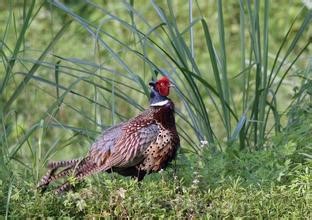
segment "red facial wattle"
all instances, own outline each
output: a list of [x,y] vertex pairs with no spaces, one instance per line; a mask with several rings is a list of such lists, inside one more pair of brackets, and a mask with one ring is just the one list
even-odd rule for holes
[[156,88],[161,96],[168,96],[170,91],[170,82],[168,78],[164,76],[165,77],[160,78],[156,83]]

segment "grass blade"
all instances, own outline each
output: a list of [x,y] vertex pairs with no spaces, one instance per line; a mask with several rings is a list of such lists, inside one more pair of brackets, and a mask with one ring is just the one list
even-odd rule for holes
[[[14,91],[13,93],[5,104],[4,108],[4,112],[7,112],[11,105],[22,92],[29,81],[35,73],[40,66],[41,65],[37,63],[33,65],[33,66],[28,73]],[[65,24],[55,36],[44,51],[43,52],[38,59],[39,62],[43,60],[46,56],[48,53],[62,36],[65,32],[69,25],[70,25],[71,21]]]
[[[6,67],[4,79],[3,80],[0,89],[0,94],[3,94],[3,91],[7,84],[10,76],[12,72],[14,65],[17,59],[17,57],[23,42],[24,42],[25,35],[29,25],[33,11],[35,4],[35,0],[32,0],[31,4],[24,19],[22,28],[18,38],[16,42],[14,50],[9,62]],[[8,28],[9,23],[8,21],[6,28]]]

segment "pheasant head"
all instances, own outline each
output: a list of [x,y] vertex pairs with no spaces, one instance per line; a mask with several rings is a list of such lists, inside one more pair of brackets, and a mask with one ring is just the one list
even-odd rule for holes
[[168,103],[169,99],[166,97],[169,95],[170,89],[171,83],[170,85],[170,80],[165,75],[155,82],[153,81],[148,84],[151,86],[150,101],[150,106],[162,106]]

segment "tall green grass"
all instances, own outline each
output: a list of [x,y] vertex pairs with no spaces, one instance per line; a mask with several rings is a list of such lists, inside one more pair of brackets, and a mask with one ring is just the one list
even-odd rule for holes
[[[181,123],[192,129],[198,140],[193,139],[184,130],[180,129],[181,136],[192,146],[194,151],[199,151],[197,141],[207,139],[213,149],[222,143],[224,136],[229,146],[238,140],[241,148],[257,149],[262,147],[266,139],[271,133],[271,125],[277,134],[281,128],[279,102],[277,97],[284,80],[301,55],[311,43],[310,39],[306,37],[311,19],[311,12],[304,9],[298,11],[298,15],[285,33],[280,44],[278,51],[270,51],[269,46],[270,20],[270,1],[239,1],[240,25],[240,60],[241,66],[238,73],[229,72],[228,51],[225,39],[226,28],[224,22],[222,0],[217,3],[217,26],[218,36],[213,38],[207,21],[197,3],[194,7],[192,1],[189,2],[189,11],[197,10],[202,13],[195,18],[189,12],[189,24],[184,26],[179,25],[173,2],[169,1],[162,4],[152,1],[150,9],[157,17],[157,23],[153,24],[136,10],[136,6],[134,1],[129,4],[125,1],[122,7],[128,11],[131,19],[120,17],[107,10],[99,4],[87,0],[85,6],[95,10],[104,18],[99,22],[88,19],[58,1],[50,1],[53,5],[71,17],[83,27],[94,39],[103,50],[108,52],[117,65],[140,87],[147,93],[144,81],[139,74],[134,72],[129,63],[125,62],[117,53],[128,53],[142,61],[145,73],[147,67],[150,76],[156,70],[162,74],[169,75],[175,85],[179,98],[183,104],[184,111],[178,111]],[[134,43],[128,44],[112,34],[104,26],[115,22],[123,29],[134,37]],[[200,54],[194,54],[194,43],[198,40],[205,42],[206,52],[210,55],[205,68],[199,67],[197,59]],[[242,80],[241,95],[240,101],[235,101],[233,96],[238,95],[230,85],[236,80]],[[193,30],[194,26],[201,26],[196,30],[203,32],[204,39],[194,39]],[[222,126],[218,126],[218,130],[223,130],[217,134],[212,128],[216,122],[221,122]],[[215,120],[211,121],[209,110],[217,113]],[[299,26],[298,32],[293,30],[294,25]],[[157,61],[151,54],[162,59]],[[213,71],[207,71],[210,67]]]
[[[300,10],[284,35],[276,52],[269,49],[270,17],[270,1],[239,1],[239,31],[240,41],[238,47],[241,54],[235,59],[230,59],[231,53],[227,47],[231,40],[226,38],[228,30],[224,18],[224,4],[221,0],[216,3],[217,12],[216,27],[217,33],[212,33],[207,17],[209,14],[202,12],[198,2],[189,1],[189,22],[182,25],[177,17],[176,6],[170,1],[160,4],[152,0],[148,6],[155,19],[151,21],[138,11],[136,1],[123,2],[117,10],[109,11],[98,3],[91,1],[66,5],[59,1],[49,1],[39,5],[32,1],[23,3],[23,21],[21,25],[17,25],[13,2],[8,2],[9,13],[1,43],[2,62],[5,70],[0,82],[2,135],[1,139],[4,161],[9,162],[29,140],[35,131],[51,126],[83,133],[93,137],[96,129],[101,131],[103,111],[110,112],[111,119],[110,123],[115,123],[128,117],[118,109],[119,103],[143,110],[137,99],[128,95],[126,91],[131,91],[141,97],[148,97],[147,81],[159,74],[168,75],[176,87],[177,118],[180,135],[188,147],[184,148],[196,152],[200,151],[199,140],[208,140],[211,151],[222,150],[223,142],[229,146],[238,141],[241,148],[260,149],[272,132],[278,133],[282,126],[278,96],[285,79],[312,41],[307,36],[312,13],[304,8]],[[8,123],[12,118],[12,107],[24,93],[31,82],[37,83],[49,89],[41,91],[50,95],[51,105],[37,117],[32,127],[19,136],[17,142],[12,145]],[[55,31],[49,43],[37,58],[30,60],[24,56],[26,48],[27,32],[32,25],[40,11],[46,8],[69,21]],[[52,54],[53,49],[69,27],[73,22],[78,32],[83,34],[94,43],[96,61],[65,57],[60,54]],[[94,125],[93,131],[71,126],[58,120],[56,116],[61,108],[65,108]],[[65,101],[74,97],[92,104],[93,114],[78,108],[76,103]],[[16,32],[16,41],[13,47],[7,43],[11,31]],[[115,26],[131,37],[124,38],[109,29]],[[41,69],[48,72],[55,72],[54,78],[43,74],[35,74]],[[76,85],[92,88],[93,93],[80,91]],[[232,61],[241,65],[236,72],[231,72],[229,67],[233,66]],[[89,16],[85,11],[94,11],[94,17]],[[231,85],[240,81],[241,87],[235,87]],[[108,61],[103,60],[103,54],[108,57]],[[199,42],[200,50],[194,46]],[[119,10],[125,14],[119,17]],[[48,118],[55,118],[53,124]],[[203,64],[202,54],[206,56]],[[201,40],[195,37],[201,35]],[[197,12],[195,17],[193,11]]]

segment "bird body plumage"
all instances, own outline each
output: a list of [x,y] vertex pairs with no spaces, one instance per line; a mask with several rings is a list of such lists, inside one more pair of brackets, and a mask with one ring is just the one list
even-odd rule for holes
[[[173,159],[179,146],[179,137],[176,129],[174,115],[174,104],[169,98],[165,97],[168,101],[162,106],[152,106],[134,118],[126,122],[123,122],[108,129],[103,132],[92,145],[86,157],[81,160],[77,159],[65,161],[51,162],[48,166],[48,172],[39,183],[38,187],[44,189],[53,181],[59,178],[71,175],[80,180],[89,175],[102,171],[111,172],[113,171],[125,176],[131,176],[137,178],[139,181],[143,179],[145,175],[152,172],[156,172],[166,167],[169,162]],[[66,182],[56,190],[57,194],[70,188],[70,183]],[[64,167],[64,169],[57,173],[56,172],[59,167]],[[159,95],[156,91],[156,96]]]

